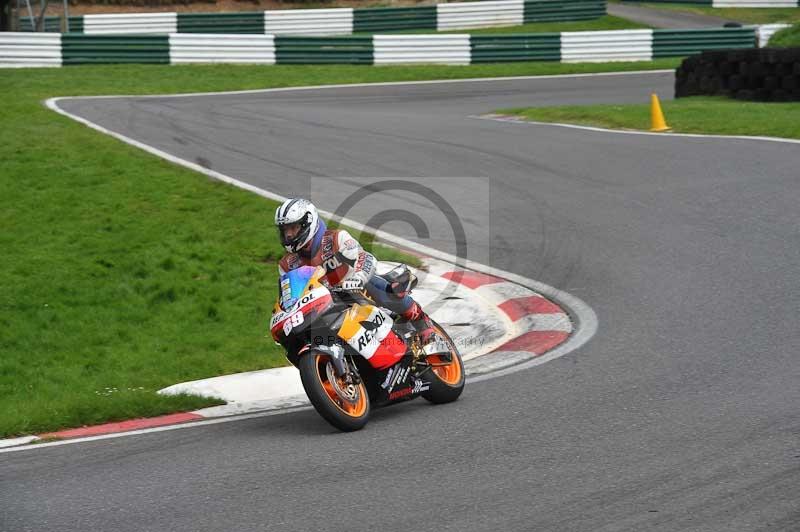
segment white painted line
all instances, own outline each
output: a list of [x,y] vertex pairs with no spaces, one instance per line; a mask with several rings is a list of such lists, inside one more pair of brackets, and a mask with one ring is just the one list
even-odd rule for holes
[[136,435],[177,430],[258,418],[280,415],[310,409],[310,405],[301,407],[293,407],[265,412],[189,422],[175,425],[171,425],[160,427],[141,429],[130,431],[50,442],[15,447],[4,449],[0,449],[0,454],[35,449],[39,449],[72,444],[118,438]]
[[27,436],[18,438],[6,439],[0,440],[0,449],[28,444],[39,440],[39,437],[35,436]]
[[473,116],[467,118],[515,124],[526,125],[553,126],[597,132],[630,135],[641,135],[661,137],[674,137],[697,138],[730,140],[763,141],[800,144],[800,140],[775,137],[761,136],[750,136],[707,134],[700,134],[657,132],[641,131],[619,130],[572,124],[544,122],[535,121],[512,117],[507,118],[494,116]]

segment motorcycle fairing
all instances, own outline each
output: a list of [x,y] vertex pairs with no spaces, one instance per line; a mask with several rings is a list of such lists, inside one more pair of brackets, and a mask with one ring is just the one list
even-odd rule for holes
[[[297,333],[302,332],[330,307],[334,302],[328,289],[319,282],[324,273],[324,268],[304,266],[281,275],[281,296],[278,304],[276,304],[270,326],[272,336],[275,341],[280,341],[282,336],[287,336],[292,332]],[[302,289],[297,288],[302,285]]]
[[406,354],[406,343],[392,330],[393,320],[382,308],[371,305],[354,304],[345,314],[343,322],[337,333],[339,337],[365,358],[375,369],[385,369],[393,365]]
[[430,382],[425,380],[424,375],[419,374],[411,367],[411,358],[409,357],[391,367],[380,375],[378,395],[375,399],[376,404],[386,404],[413,398],[430,389]]

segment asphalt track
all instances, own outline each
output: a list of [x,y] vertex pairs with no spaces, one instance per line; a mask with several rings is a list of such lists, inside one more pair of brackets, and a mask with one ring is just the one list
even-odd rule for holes
[[677,29],[720,27],[735,20],[713,16],[648,7],[634,4],[608,3],[607,8],[608,14],[650,26],[654,28]]
[[[448,201],[462,213],[477,256],[487,252],[490,265],[545,282],[582,298],[598,313],[599,330],[581,349],[536,368],[471,385],[457,404],[434,407],[419,401],[377,412],[365,431],[345,435],[334,432],[311,410],[246,421],[0,455],[0,530],[233,531],[270,530],[343,530],[764,531],[800,529],[800,381],[797,273],[800,266],[798,145],[748,140],[627,135],[470,118],[500,107],[592,101],[643,101],[652,88],[668,94],[672,81],[669,73],[624,76],[353,88],[176,99],[75,100],[60,106],[109,128],[281,194],[307,193],[309,184],[332,187],[327,209],[336,209],[335,188],[357,180],[319,180],[319,176],[470,176],[488,185],[488,219],[470,219],[479,188],[442,180]],[[401,192],[372,196],[371,206],[395,208]],[[396,223],[392,230],[414,238],[411,228]],[[488,231],[482,248],[479,227]]]

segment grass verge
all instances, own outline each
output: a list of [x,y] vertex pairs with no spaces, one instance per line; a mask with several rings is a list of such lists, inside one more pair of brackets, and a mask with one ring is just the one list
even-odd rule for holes
[[749,24],[766,24],[782,22],[800,22],[800,9],[794,8],[715,8],[708,6],[699,6],[676,3],[645,3],[632,4],[650,8],[712,16],[736,21]]
[[[796,103],[769,103],[747,102],[715,97],[694,97],[661,102],[667,122],[675,132],[686,133],[780,137],[800,140],[800,106]],[[541,108],[507,109],[497,112],[522,117],[532,121],[576,124],[613,129],[632,130],[648,130],[650,126],[650,114],[649,103],[632,105],[609,105],[569,106]]]
[[[10,96],[0,108],[0,228],[0,354],[0,438],[198,408],[215,402],[193,396],[161,397],[155,391],[177,382],[282,365],[284,356],[265,335],[275,291],[275,261],[282,252],[271,227],[274,203],[167,162],[94,131],[46,109],[41,101],[54,96],[149,94],[235,90],[325,84],[595,72],[675,67],[678,60],[610,65],[505,64],[464,67],[236,66],[85,66],[56,69],[3,70],[0,91]],[[377,249],[380,259],[403,259],[396,252]]]
[[768,45],[771,47],[800,47],[800,22],[790,27],[780,30],[771,36]]

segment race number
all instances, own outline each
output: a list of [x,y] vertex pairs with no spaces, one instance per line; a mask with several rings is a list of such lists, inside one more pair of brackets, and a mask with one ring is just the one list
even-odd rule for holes
[[293,314],[285,322],[283,328],[284,334],[288,336],[292,329],[300,325],[304,322],[304,316],[302,311],[298,311]]

